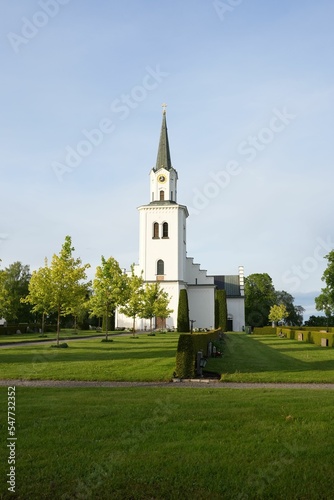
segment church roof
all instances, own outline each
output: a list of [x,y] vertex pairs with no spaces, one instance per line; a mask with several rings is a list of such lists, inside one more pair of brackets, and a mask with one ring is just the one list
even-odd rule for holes
[[216,286],[218,290],[225,290],[226,292],[226,296],[229,298],[235,297],[239,297],[241,296],[240,287],[239,275],[218,275],[214,276],[214,283]]
[[162,168],[164,168],[169,171],[172,167],[169,145],[167,128],[166,119],[166,109],[164,109],[163,114],[161,130],[156,166],[154,170],[156,171]]

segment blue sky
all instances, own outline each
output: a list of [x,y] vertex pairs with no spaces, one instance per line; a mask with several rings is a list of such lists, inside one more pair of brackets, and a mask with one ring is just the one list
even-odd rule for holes
[[0,9],[1,103],[1,133],[0,256],[3,268],[18,260],[34,269],[43,265],[44,259],[59,251],[66,235],[71,235],[76,255],[92,265],[91,276],[102,255],[114,257],[126,268],[138,260],[138,206],[149,202],[149,171],[155,163],[161,122],[161,104],[167,102],[167,120],[173,166],[179,173],[178,202],[189,207],[187,254],[211,274],[235,274],[239,265],[245,266],[245,274],[267,272],[272,278],[276,289],[289,291],[306,310],[305,318],[314,312],[314,299],[323,284],[321,278],[327,262],[324,257],[334,246],[334,233],[332,219],[334,89],[333,38],[334,3],[330,0],[308,1],[221,0],[143,1],[18,0],[14,2],[2,2]]

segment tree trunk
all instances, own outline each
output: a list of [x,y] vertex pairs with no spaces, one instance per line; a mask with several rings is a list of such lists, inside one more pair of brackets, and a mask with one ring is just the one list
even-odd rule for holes
[[135,322],[136,316],[134,316],[133,319],[133,336],[135,336]]
[[60,304],[58,307],[57,325],[57,346],[59,346],[60,327]]
[[43,311],[42,318],[42,323],[41,328],[42,326],[41,331],[42,329],[42,334],[44,334],[45,324],[45,314]]
[[154,318],[150,317],[150,331],[152,334],[152,319]]
[[105,340],[108,341],[108,307],[106,307],[106,311],[105,326],[106,329],[105,334]]

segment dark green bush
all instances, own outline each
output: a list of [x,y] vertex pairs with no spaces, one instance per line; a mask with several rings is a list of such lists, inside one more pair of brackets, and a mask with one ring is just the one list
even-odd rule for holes
[[49,347],[54,348],[67,348],[69,347],[67,343],[60,343],[59,345],[55,344],[54,344]]
[[193,378],[195,371],[195,357],[193,347],[193,336],[190,334],[181,334],[179,338],[176,357],[176,376],[179,378]]
[[216,290],[215,297],[215,329],[220,328],[223,332],[227,330],[227,310],[226,291],[224,290]]
[[177,328],[178,332],[188,332],[190,331],[189,310],[187,290],[185,289],[180,290],[180,291],[178,307]]
[[202,350],[203,357],[207,357],[208,343],[218,340],[220,331],[219,329],[214,331],[205,333],[183,334],[180,335],[177,349],[176,360],[176,368],[175,373],[178,378],[191,378],[195,376],[195,368],[197,352]]

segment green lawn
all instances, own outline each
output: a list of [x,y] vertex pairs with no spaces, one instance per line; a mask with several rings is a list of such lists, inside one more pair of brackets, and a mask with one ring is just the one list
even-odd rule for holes
[[170,380],[175,369],[175,360],[177,344],[179,335],[175,333],[169,333],[165,334],[157,333],[155,337],[142,334],[135,338],[130,334],[126,336],[114,336],[112,342],[105,343],[98,339],[67,341],[69,347],[65,349],[54,349],[48,344],[31,345],[27,344],[8,348],[1,348],[0,353],[0,379],[26,379],[83,380],[143,381]]
[[[28,333],[9,335],[0,335],[0,345],[11,343],[18,343],[25,342],[40,341],[51,340],[56,339],[56,333],[52,332],[48,332],[43,335],[39,333]],[[77,330],[76,332],[72,329],[62,329],[60,333],[60,338],[65,339],[81,337],[100,336],[104,333],[98,333],[94,330]]]
[[[153,337],[143,334],[134,339],[131,333],[127,336],[109,336],[114,341],[105,343],[99,338],[73,341],[68,340],[68,349],[54,349],[48,344],[31,345],[27,344],[0,349],[0,378],[5,379],[101,380],[110,381],[166,381],[172,378],[175,367],[176,351],[179,333],[157,334]],[[221,358],[209,359],[206,370],[220,372],[222,381],[245,382],[269,382],[334,383],[334,349],[281,338],[274,336],[255,336],[242,333],[229,333],[223,346],[223,354]]]
[[156,499],[194,500],[206,498],[212,500],[286,499],[323,500],[333,498],[334,478],[332,467],[334,459],[334,393],[330,391],[288,390],[243,390],[202,388],[190,389],[174,386],[170,388],[145,388],[49,389],[17,387],[16,392],[16,495],[7,492],[6,477],[7,469],[6,428],[7,388],[1,388],[0,408],[1,450],[0,498],[32,500],[109,499],[117,500]]
[[249,335],[242,333],[229,333],[223,345],[223,354],[221,358],[210,359],[207,365],[207,369],[216,371],[222,374],[221,381],[244,382],[267,382],[334,383],[334,349],[320,347],[313,344],[280,338],[275,336]]

